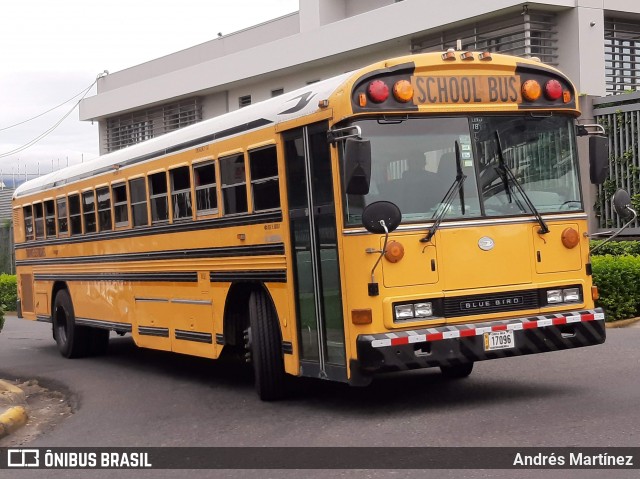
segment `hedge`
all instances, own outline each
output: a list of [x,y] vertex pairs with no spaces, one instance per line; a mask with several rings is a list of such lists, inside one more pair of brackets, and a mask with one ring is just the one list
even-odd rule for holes
[[[606,255],[621,256],[625,255],[640,256],[640,241],[610,241],[604,245],[595,252],[595,255],[602,256]],[[604,240],[593,240],[590,245],[592,249],[603,243]]]
[[5,319],[4,316],[4,311],[9,310],[13,310],[16,308],[17,298],[17,282],[16,275],[0,274],[0,331],[2,331]]
[[612,321],[630,318],[640,315],[640,256],[622,256],[605,255],[591,257],[594,284],[597,285],[600,297],[596,305],[604,308],[607,314],[607,319]]

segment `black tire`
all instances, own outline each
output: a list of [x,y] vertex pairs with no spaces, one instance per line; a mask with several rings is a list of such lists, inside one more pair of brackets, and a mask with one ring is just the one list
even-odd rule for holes
[[109,342],[110,331],[106,329],[94,328],[89,328],[89,354],[96,356],[106,355],[107,351]]
[[255,378],[255,388],[261,400],[270,401],[281,399],[285,394],[285,376],[281,337],[278,320],[267,295],[263,290],[252,292],[249,301],[249,319],[250,323],[249,342]]
[[474,364],[475,363],[471,362],[462,364],[446,366],[440,366],[441,372],[445,378],[452,379],[458,379],[468,377],[471,373],[473,369]]
[[73,306],[70,296],[67,290],[60,290],[56,295],[54,302],[52,315],[54,336],[61,355],[67,358],[77,358],[87,355],[89,351],[90,330],[86,327],[77,326],[75,323],[75,318]]

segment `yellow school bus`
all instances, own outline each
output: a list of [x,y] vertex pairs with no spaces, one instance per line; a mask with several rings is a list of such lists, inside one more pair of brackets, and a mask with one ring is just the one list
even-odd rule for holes
[[[595,345],[605,341],[604,313],[594,305],[586,216],[581,189],[576,141],[579,98],[573,85],[562,73],[537,61],[497,54],[448,50],[383,61],[102,156],[25,183],[15,191],[13,205],[20,316],[50,323],[61,355],[71,358],[107,352],[110,333],[130,334],[138,346],[216,359],[226,349],[238,351],[253,364],[257,393],[266,401],[284,396],[286,374],[366,385],[378,373],[437,366],[447,378],[466,377],[478,361]],[[591,181],[601,182],[606,154],[597,155],[602,142],[594,140]]]

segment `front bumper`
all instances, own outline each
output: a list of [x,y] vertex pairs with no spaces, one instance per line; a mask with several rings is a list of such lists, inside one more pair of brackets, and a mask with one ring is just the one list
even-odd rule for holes
[[[393,371],[452,365],[485,360],[554,351],[594,345],[603,343],[606,337],[604,312],[601,308],[597,309],[549,315],[498,320],[489,322],[460,324],[429,328],[370,335],[360,335],[357,339],[357,360],[352,362],[351,367],[354,378],[362,378],[377,372]],[[490,351],[485,350],[485,334],[499,331],[513,331],[515,346],[510,348]]]

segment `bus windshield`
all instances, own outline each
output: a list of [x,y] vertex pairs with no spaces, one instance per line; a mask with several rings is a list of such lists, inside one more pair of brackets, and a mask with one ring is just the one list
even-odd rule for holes
[[[439,212],[445,220],[520,215],[533,213],[521,191],[526,194],[531,204],[542,214],[583,210],[579,182],[573,118],[560,116],[471,116],[466,117],[365,120],[353,122],[362,128],[362,137],[371,141],[372,159],[371,185],[368,195],[345,195],[346,226],[360,226],[363,207],[373,202],[383,200],[394,202],[401,209],[403,223],[431,221]],[[459,167],[467,178],[444,213],[438,210],[447,192],[456,179]],[[508,168],[522,188],[517,187],[501,166]],[[459,158],[456,157],[456,142],[459,148]]]

